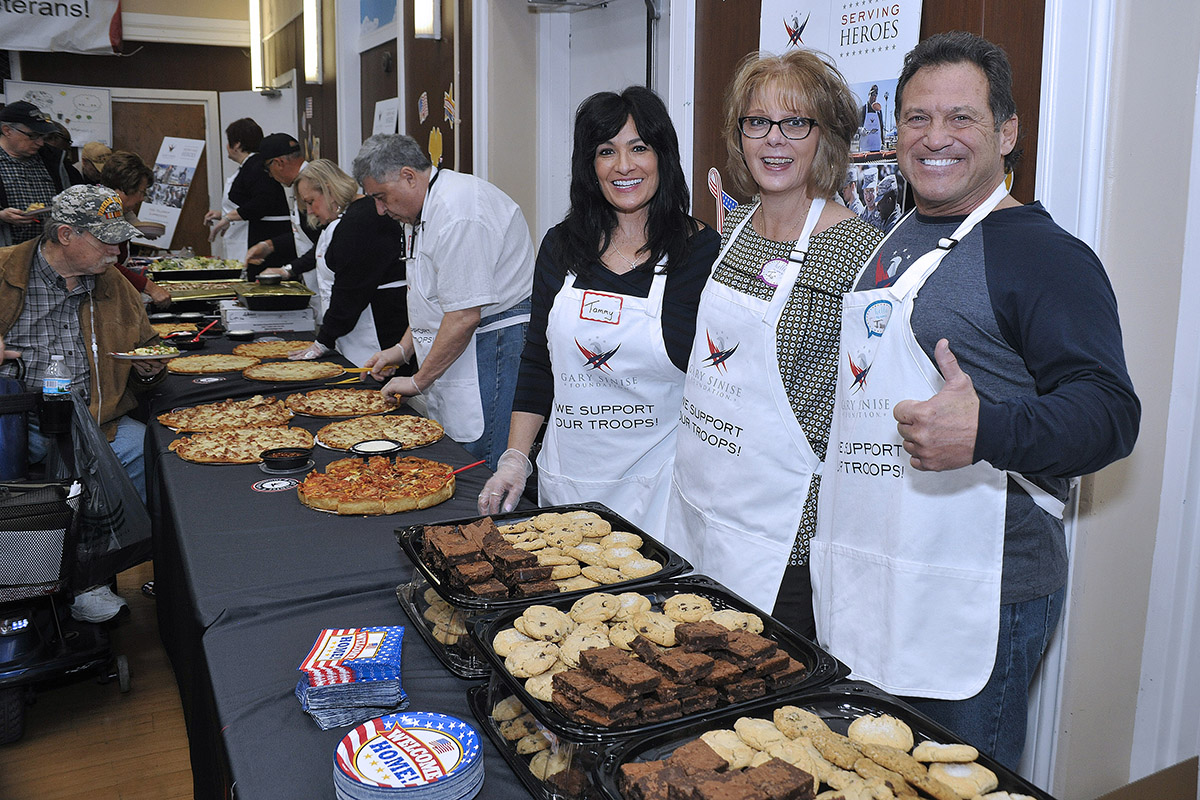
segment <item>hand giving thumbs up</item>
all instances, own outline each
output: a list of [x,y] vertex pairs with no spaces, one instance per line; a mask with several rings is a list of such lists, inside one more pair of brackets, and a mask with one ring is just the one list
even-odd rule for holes
[[916,469],[934,471],[957,469],[972,464],[978,421],[979,401],[970,377],[962,371],[946,339],[940,339],[935,348],[935,361],[946,383],[941,390],[927,401],[904,400],[896,405],[893,414],[906,451],[911,455],[910,463]]

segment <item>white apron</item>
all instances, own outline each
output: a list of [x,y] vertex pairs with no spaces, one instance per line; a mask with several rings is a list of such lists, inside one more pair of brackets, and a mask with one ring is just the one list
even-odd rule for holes
[[[955,700],[974,696],[985,685],[993,669],[997,645],[1007,482],[1008,474],[983,462],[947,472],[922,472],[911,467],[892,411],[904,399],[927,400],[945,384],[936,366],[919,347],[911,328],[912,306],[922,286],[949,250],[981,221],[1007,193],[1003,183],[938,248],[916,259],[891,287],[848,293],[844,296],[838,383],[827,458],[819,493],[818,531],[809,548],[818,639],[826,649],[851,667],[854,676],[899,695]],[[1043,508],[1062,504],[1021,477],[1014,475]]]
[[[764,277],[777,285],[771,301],[755,298],[709,279],[700,297],[695,338],[688,367],[664,542],[696,567],[761,609],[772,610],[800,523],[811,480],[821,466],[792,410],[779,370],[776,328],[803,265],[811,234],[825,203],[814,199],[802,232],[788,261],[776,260],[764,265]],[[736,228],[714,264],[719,264],[753,214],[753,208]]]
[[[380,346],[372,308],[369,304],[362,311],[356,324],[349,332],[337,339],[334,346],[336,350],[357,366],[361,366],[373,355],[380,350]],[[318,285],[317,291],[322,315],[329,305],[336,276],[334,272],[328,267],[325,256],[333,237],[333,233],[341,220],[340,216],[323,229],[315,246],[316,267],[314,271]],[[402,280],[383,285],[377,288],[392,288],[405,286],[407,282]]]
[[649,294],[646,298],[575,288],[575,276],[569,272],[548,314],[547,337],[554,380],[554,404],[538,463],[538,492],[542,505],[600,501],[654,537],[661,538],[666,512],[684,379],[667,354],[662,333],[661,315],[667,275],[655,273]]
[[[244,220],[235,220],[230,222],[223,235],[218,237],[222,251],[222,257],[231,260],[244,261],[248,247],[248,222]],[[225,183],[222,198],[221,208],[223,215],[237,210],[237,205],[229,200],[229,191],[240,170],[240,166],[232,173]]]

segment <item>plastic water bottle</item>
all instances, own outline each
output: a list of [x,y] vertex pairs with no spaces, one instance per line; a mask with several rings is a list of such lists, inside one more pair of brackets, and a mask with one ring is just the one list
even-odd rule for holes
[[43,434],[54,435],[69,431],[72,414],[70,387],[71,380],[63,355],[52,355],[50,363],[43,376],[42,391],[42,405],[40,419],[40,429]]

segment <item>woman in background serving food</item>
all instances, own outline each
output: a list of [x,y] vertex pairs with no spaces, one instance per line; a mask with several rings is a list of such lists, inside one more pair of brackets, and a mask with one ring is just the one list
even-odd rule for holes
[[[135,210],[142,202],[146,192],[154,181],[154,173],[136,153],[118,150],[111,153],[105,161],[100,173],[100,184],[115,191],[120,198],[127,222],[141,230],[142,224],[135,214]],[[171,302],[170,294],[149,278],[125,267],[129,254],[129,242],[122,242],[117,267],[137,290],[147,295],[156,306],[165,306]]]
[[680,166],[676,133],[663,103],[652,91],[635,85],[618,94],[604,91],[585,100],[576,114],[569,214],[544,237],[535,267],[531,322],[522,358],[507,449],[480,497],[479,509],[486,514],[514,508],[531,470],[527,455],[544,420],[548,426],[538,464],[539,501],[544,505],[598,500],[657,537],[662,529],[688,351],[694,335],[697,302],[717,249],[717,233],[689,216],[689,193]]
[[323,228],[315,247],[318,294],[324,312],[317,340],[308,349],[288,356],[293,359],[313,359],[335,349],[359,367],[372,355],[402,337],[408,326],[403,227],[389,216],[376,214],[374,201],[358,192],[357,183],[330,160],[318,159],[305,165],[297,178],[296,191],[307,212],[310,226]]
[[815,529],[818,470],[825,455],[835,387],[842,297],[879,239],[879,233],[830,199],[839,187],[848,162],[850,141],[859,124],[855,100],[835,66],[811,51],[797,50],[780,57],[753,54],[742,62],[727,93],[724,124],[730,176],[739,190],[756,199],[735,209],[726,219],[722,249],[701,299],[688,371],[665,541],[704,572],[806,634],[814,628],[806,547]]

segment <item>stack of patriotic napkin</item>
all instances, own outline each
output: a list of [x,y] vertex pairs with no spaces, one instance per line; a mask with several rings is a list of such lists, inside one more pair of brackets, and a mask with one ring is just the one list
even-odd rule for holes
[[402,626],[371,627],[323,630],[299,668],[302,674],[295,691],[304,709],[315,720],[322,730],[362,722],[408,706],[408,699],[401,686],[401,647],[404,630]]
[[374,719],[356,727],[341,740],[335,753],[334,777],[335,793],[338,800],[387,800],[418,797],[422,800],[467,800],[479,794],[484,778],[484,763],[481,755],[479,735],[470,725],[454,717],[432,712],[405,712]]

